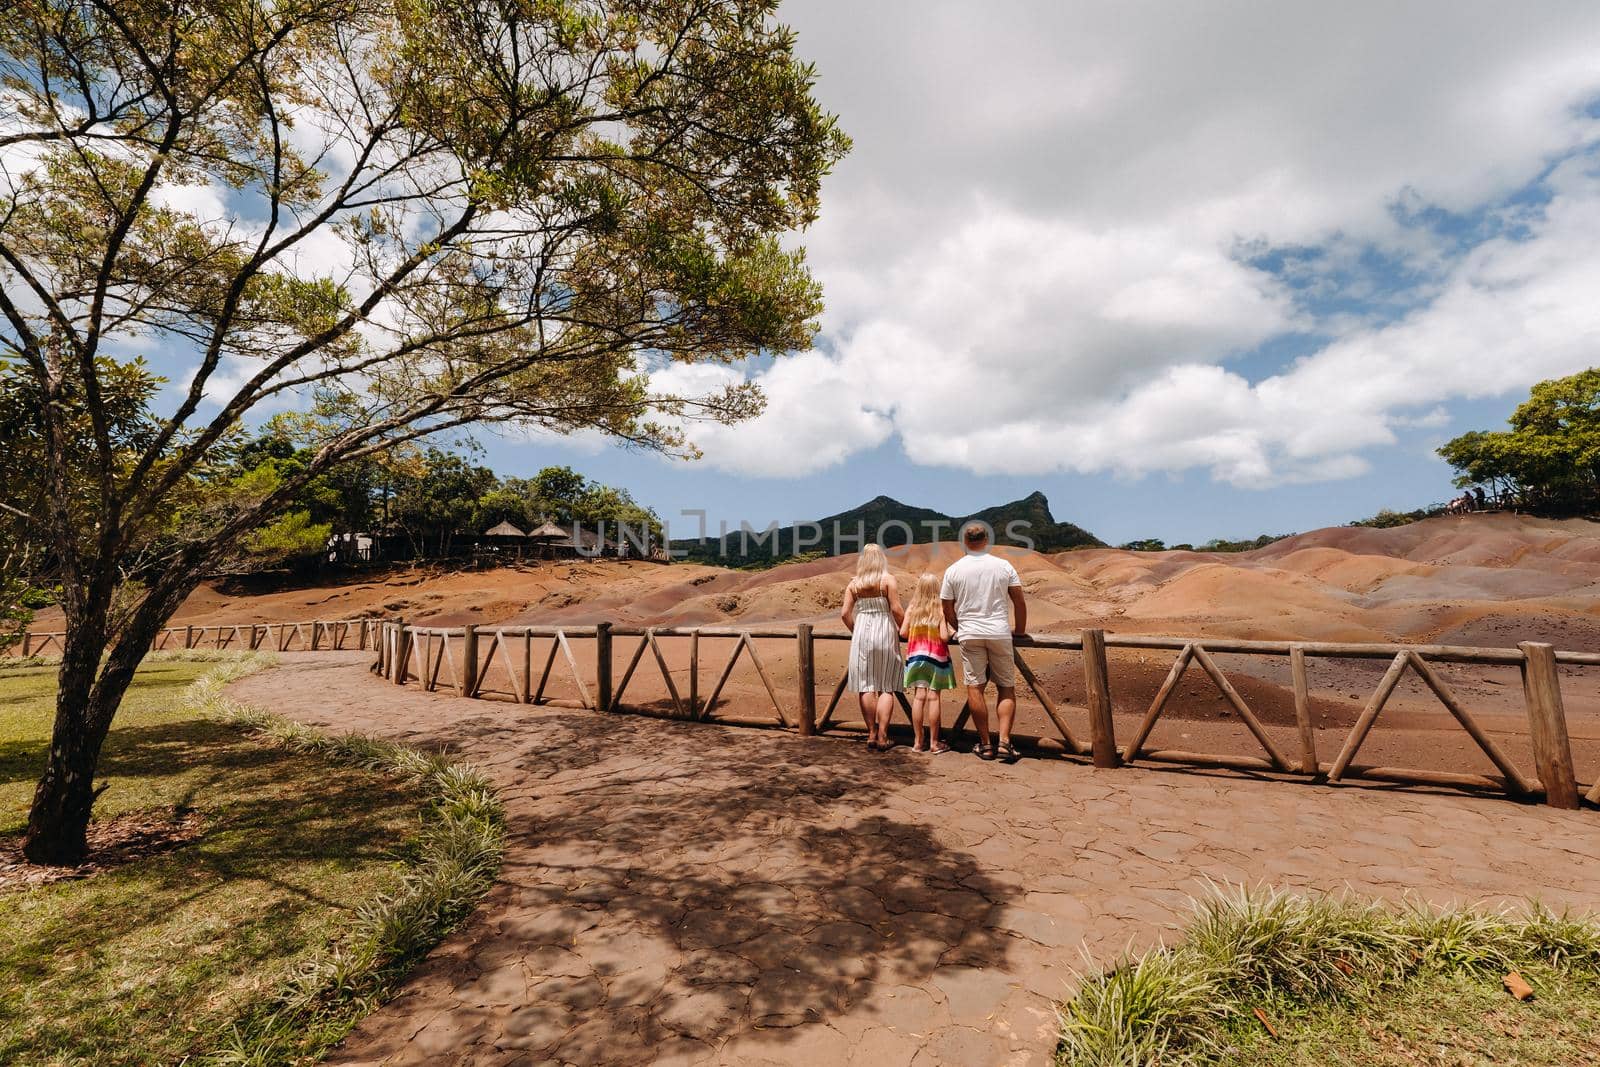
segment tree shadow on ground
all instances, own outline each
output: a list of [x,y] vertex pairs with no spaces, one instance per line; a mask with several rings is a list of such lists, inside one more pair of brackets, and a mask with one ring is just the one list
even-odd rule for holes
[[[479,1038],[569,1063],[644,1063],[671,1053],[698,1054],[737,1040],[779,1043],[808,1039],[811,1023],[833,1020],[894,987],[911,986],[898,1001],[913,1013],[936,968],[1003,968],[1011,939],[989,920],[1016,892],[986,875],[973,856],[941,844],[921,813],[895,807],[900,790],[929,773],[917,756],[868,754],[864,747],[740,729],[545,710],[537,714],[466,718],[407,735],[411,742],[453,748],[494,768],[508,802],[510,845],[500,882],[465,937],[427,963],[419,980],[454,986],[450,1020],[465,1042]],[[527,976],[527,986],[506,995],[499,984],[509,966]]]

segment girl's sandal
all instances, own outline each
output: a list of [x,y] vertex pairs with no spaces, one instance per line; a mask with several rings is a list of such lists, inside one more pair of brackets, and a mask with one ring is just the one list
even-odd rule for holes
[[947,753],[951,750],[949,745],[942,742],[937,742],[928,749],[929,755],[937,755]]

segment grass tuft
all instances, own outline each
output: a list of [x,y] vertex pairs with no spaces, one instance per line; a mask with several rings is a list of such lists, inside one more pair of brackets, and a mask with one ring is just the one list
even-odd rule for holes
[[1150,1063],[1197,1065],[1225,1062],[1240,1026],[1251,1026],[1252,1011],[1261,1007],[1283,1018],[1333,1006],[1362,1004],[1386,989],[1438,977],[1495,975],[1518,965],[1540,966],[1586,977],[1600,975],[1600,927],[1594,919],[1532,905],[1523,915],[1506,910],[1438,909],[1415,903],[1399,909],[1343,896],[1304,896],[1276,890],[1219,889],[1198,902],[1184,943],[1158,947],[1125,961],[1108,972],[1084,978],[1075,997],[1060,1007],[1059,1063],[1076,1067],[1122,1067]]
[[1061,1012],[1062,1049],[1070,1051],[1069,1063],[1107,1067],[1138,1067],[1153,1063],[1181,1065],[1213,1050],[1214,1043],[1208,1035],[1222,1023],[1226,1010],[1219,1004],[1211,977],[1193,967],[1187,958],[1156,948],[1133,958],[1112,971],[1084,982],[1077,997]]

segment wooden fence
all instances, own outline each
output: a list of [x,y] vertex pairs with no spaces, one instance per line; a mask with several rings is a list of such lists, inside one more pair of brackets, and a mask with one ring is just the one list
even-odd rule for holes
[[[1038,752],[1090,758],[1095,766],[1110,768],[1142,762],[1230,768],[1337,785],[1350,779],[1495,791],[1568,809],[1600,801],[1600,780],[1583,797],[1574,766],[1558,667],[1600,667],[1600,654],[1556,650],[1546,643],[1526,642],[1514,648],[1264,641],[1109,634],[1090,628],[1075,635],[1036,635],[1016,641],[1017,671],[1059,736],[1013,735],[1017,742]],[[397,620],[374,624],[375,672],[399,686],[414,680],[429,692],[445,684],[465,698],[495,696],[522,704],[551,703],[546,693],[560,658],[584,708],[662,714],[622,701],[639,668],[660,671],[671,718],[786,729],[806,736],[853,727],[834,723],[848,678],[841,675],[818,714],[817,642],[849,641],[848,633],[814,631],[813,626],[767,627],[504,626],[424,627]],[[1354,761],[1407,670],[1415,673],[1493,765],[1497,775],[1358,764]],[[1147,742],[1186,672],[1194,668],[1209,678],[1261,750],[1262,756],[1147,748]],[[1434,666],[1441,663],[1513,666],[1520,670],[1527,726],[1529,774],[1477,721]],[[1308,662],[1320,658],[1388,660],[1388,667],[1330,763],[1320,758],[1313,722]],[[1288,657],[1299,751],[1285,754],[1217,663],[1217,655]],[[1113,714],[1110,648],[1174,653],[1167,677],[1130,736],[1119,744]],[[1068,726],[1065,703],[1052,697],[1022,651],[1059,650],[1081,655],[1085,699],[1089,738],[1080,738]],[[731,715],[718,703],[740,657],[748,658],[771,702],[771,714]],[[781,696],[757,643],[771,651],[775,641],[793,650],[797,681],[795,692]],[[733,638],[733,650],[702,697],[701,641]],[[679,688],[661,647],[668,640],[688,641],[686,690]],[[634,642],[623,673],[614,678],[614,650],[617,641]],[[949,732],[960,735],[970,716],[963,706]],[[535,640],[550,642],[540,661],[534,654]],[[500,667],[504,689],[485,682]],[[575,642],[593,642],[581,657]]]
[[[376,647],[378,620],[362,618],[257,624],[170,627],[160,631],[152,643],[151,651],[183,649],[252,650],[265,649],[275,651],[358,650]],[[62,653],[65,634],[61,632],[24,632],[14,651],[22,656]]]

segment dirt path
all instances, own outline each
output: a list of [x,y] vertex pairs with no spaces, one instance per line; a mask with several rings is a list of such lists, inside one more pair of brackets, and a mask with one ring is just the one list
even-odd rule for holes
[[328,728],[368,731],[424,745],[447,745],[493,772],[507,802],[511,842],[501,880],[477,915],[421,967],[401,996],[355,1030],[335,1063],[1046,1064],[1054,1040],[1053,1002],[1066,993],[1085,952],[1100,961],[1169,932],[1205,879],[1468,901],[1539,897],[1553,903],[1600,908],[1600,816],[1464,797],[1317,787],[1138,769],[1099,772],[1062,761],[1029,761],[1003,768],[958,753],[931,759],[901,750],[880,758],[845,740],[458,699],[380,684],[366,673],[367,654],[301,654],[233,687],[237,697]]

